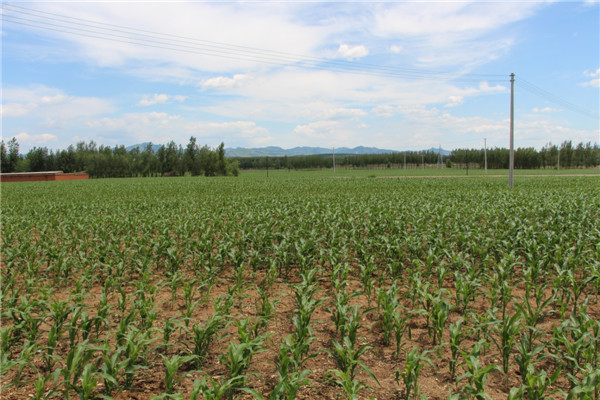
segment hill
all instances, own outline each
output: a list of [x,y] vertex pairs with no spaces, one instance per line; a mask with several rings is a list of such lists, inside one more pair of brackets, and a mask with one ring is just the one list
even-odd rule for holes
[[[240,147],[234,148],[226,148],[226,157],[264,157],[268,156],[275,157],[309,155],[315,155],[332,154],[332,148],[315,147],[303,146],[286,149],[276,146],[269,146],[260,148],[244,148]],[[382,149],[374,147],[357,146],[353,148],[343,147],[335,148],[335,154],[355,155],[374,154],[397,153],[402,151],[386,149]],[[138,147],[142,151],[146,148],[149,142],[137,144],[131,145],[125,148],[128,152]],[[162,145],[158,144],[152,144],[153,151],[156,152]],[[437,153],[439,149],[433,147],[424,151]],[[450,155],[450,151],[442,149],[441,151],[442,155],[446,156]]]

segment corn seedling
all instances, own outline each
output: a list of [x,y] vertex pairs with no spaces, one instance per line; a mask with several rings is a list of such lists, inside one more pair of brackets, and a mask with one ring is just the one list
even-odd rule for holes
[[463,352],[461,351],[465,360],[466,373],[457,380],[460,381],[466,378],[468,383],[462,389],[469,395],[476,398],[478,400],[484,400],[489,398],[485,388],[489,373],[495,370],[500,370],[499,366],[492,364],[482,368],[480,361],[480,356],[483,345],[482,341],[475,344],[469,353]]
[[406,400],[419,398],[419,390],[418,381],[420,373],[426,364],[433,366],[431,359],[427,357],[428,351],[424,351],[420,352],[415,346],[410,352],[405,352],[406,363],[404,369],[396,371],[396,380],[399,385],[400,383],[400,377],[404,385],[404,394],[403,398]]
[[449,361],[449,368],[450,376],[451,380],[455,380],[457,368],[459,365],[459,360],[458,360],[460,353],[462,344],[465,338],[463,334],[463,327],[464,319],[460,318],[449,326],[449,330],[450,342],[449,342],[451,353],[451,358]]
[[179,381],[176,376],[178,371],[182,365],[191,361],[197,356],[193,355],[183,356],[177,355],[173,355],[170,359],[161,354],[165,367],[165,376],[164,380],[165,390],[167,394],[173,394],[175,386]]

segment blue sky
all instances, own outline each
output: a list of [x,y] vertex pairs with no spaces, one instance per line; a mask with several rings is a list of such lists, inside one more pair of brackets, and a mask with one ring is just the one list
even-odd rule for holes
[[488,1],[430,2],[45,2],[5,2],[2,7],[2,139],[18,138],[23,153],[37,145],[59,150],[83,140],[110,146],[149,142],[160,144],[172,140],[185,146],[191,136],[212,147],[224,142],[226,147],[301,146],[341,147],[370,146],[398,150],[417,150],[440,146],[446,149],[470,147],[481,148],[486,138],[488,147],[509,147],[510,73],[515,72],[515,146],[540,148],[550,142],[558,144],[565,140],[600,143],[599,110],[600,62],[599,2]]

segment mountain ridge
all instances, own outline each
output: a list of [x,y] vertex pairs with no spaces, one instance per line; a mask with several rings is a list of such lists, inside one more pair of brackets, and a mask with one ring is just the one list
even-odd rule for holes
[[[243,147],[227,148],[225,150],[226,157],[232,158],[241,157],[267,157],[302,156],[332,154],[333,149],[331,148],[304,146],[299,146],[287,149],[277,146],[267,146],[258,148],[247,148]],[[357,146],[353,148],[344,147],[335,148],[335,154],[344,155],[386,154],[387,153],[401,153],[405,151],[386,149],[382,149],[375,147]],[[143,151],[149,143],[145,142],[143,143],[127,146],[125,150],[130,151],[137,148]],[[415,151],[417,152],[424,151],[437,153],[440,149],[431,147],[430,149]],[[448,156],[451,152],[442,148],[440,153],[444,156]],[[156,152],[162,145],[157,144],[153,144],[152,149]],[[408,152],[415,152],[414,150],[405,150]]]

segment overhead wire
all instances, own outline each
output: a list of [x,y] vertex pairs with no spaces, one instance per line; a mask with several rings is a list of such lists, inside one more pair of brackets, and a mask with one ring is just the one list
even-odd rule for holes
[[[10,3],[2,3],[2,20],[6,22],[51,31],[133,45],[179,52],[253,62],[278,66],[294,66],[302,68],[368,75],[396,77],[410,79],[462,82],[478,82],[485,80],[492,82],[507,82],[508,75],[501,74],[466,74],[399,67],[393,67],[374,64],[311,56],[238,45],[152,31],[68,16],[29,8]],[[579,114],[598,119],[598,114],[582,108],[529,82],[518,76],[514,83],[527,91]]]
[[[28,8],[4,2],[3,9],[19,15],[14,15],[3,13],[2,17],[4,21],[31,27],[82,36],[168,50],[256,62],[282,66],[295,65],[299,67],[317,69],[328,69],[333,71],[375,75],[393,76],[397,77],[464,82],[473,82],[488,78],[489,81],[507,81],[502,74],[465,74],[446,72],[440,72],[353,62],[348,61],[316,57],[236,45],[144,30],[67,16]],[[49,21],[57,21],[64,25],[58,25]]]
[[558,96],[547,91],[524,79],[517,76],[517,79],[515,79],[515,84],[523,89],[548,101],[568,109],[572,111],[591,118],[598,119],[600,115],[596,112],[593,112],[580,107]]

